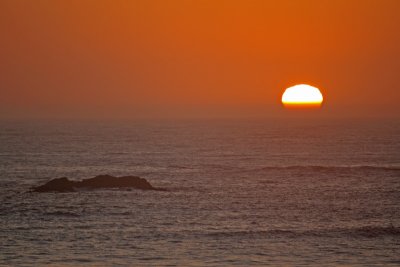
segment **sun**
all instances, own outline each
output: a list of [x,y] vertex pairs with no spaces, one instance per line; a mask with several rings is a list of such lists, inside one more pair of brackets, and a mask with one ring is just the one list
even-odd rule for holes
[[315,87],[309,85],[303,84],[299,84],[286,89],[282,96],[282,102],[285,108],[320,108],[324,99],[319,89]]

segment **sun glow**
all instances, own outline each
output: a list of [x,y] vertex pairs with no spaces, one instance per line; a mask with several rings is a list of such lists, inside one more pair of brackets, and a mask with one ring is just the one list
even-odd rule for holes
[[282,96],[282,102],[285,107],[292,108],[319,108],[323,101],[323,97],[319,89],[315,87],[309,85],[303,84],[299,84],[286,89]]

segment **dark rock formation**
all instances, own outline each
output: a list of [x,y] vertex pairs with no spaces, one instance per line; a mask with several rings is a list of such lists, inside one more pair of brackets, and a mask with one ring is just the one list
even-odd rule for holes
[[60,178],[54,179],[41,186],[40,186],[33,188],[33,191],[38,192],[47,192],[51,191],[64,192],[70,192],[74,191],[74,186],[73,186],[75,182],[71,181],[64,177],[62,178]]
[[130,176],[116,177],[108,175],[100,175],[93,178],[85,179],[81,181],[72,181],[64,177],[51,180],[45,184],[37,187],[32,188],[32,191],[37,192],[72,192],[79,188],[97,189],[100,188],[132,188],[146,190],[159,190],[163,191],[165,189],[156,188],[151,185],[146,179],[134,176]]

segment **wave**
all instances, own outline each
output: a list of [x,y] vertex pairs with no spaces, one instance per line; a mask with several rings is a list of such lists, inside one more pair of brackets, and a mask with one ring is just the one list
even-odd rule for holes
[[369,226],[366,226],[354,229],[352,232],[354,234],[368,237],[385,236],[400,236],[400,227],[394,227],[393,225],[386,227]]
[[341,170],[359,170],[392,171],[400,171],[400,166],[385,166],[363,165],[351,165],[347,166],[343,165],[334,166],[326,165],[294,165],[290,166],[268,166],[256,169],[252,169],[255,171],[262,170],[262,171],[275,170],[303,170],[318,171]]
[[367,226],[352,228],[337,228],[323,229],[300,231],[302,230],[281,230],[277,229],[271,230],[251,231],[232,231],[216,232],[208,233],[207,236],[218,237],[223,237],[227,238],[232,237],[240,237],[263,238],[280,238],[278,237],[287,238],[312,237],[322,237],[326,238],[330,237],[333,238],[337,237],[370,238],[378,238],[387,236],[396,237],[400,236],[400,227],[396,227],[392,225],[388,226]]
[[42,215],[46,216],[65,217],[79,217],[80,215],[76,213],[72,212],[64,211],[56,211],[52,212],[47,212]]
[[288,171],[385,171],[400,172],[400,165],[291,165],[281,166],[277,165],[267,166],[262,166],[255,168],[250,168],[242,166],[232,165],[210,164],[203,164],[202,167],[220,170],[235,171],[248,172],[281,170],[283,171],[287,170]]
[[169,165],[168,168],[175,169],[186,169],[184,170],[188,169],[189,170],[194,168],[192,168],[187,166],[179,165]]

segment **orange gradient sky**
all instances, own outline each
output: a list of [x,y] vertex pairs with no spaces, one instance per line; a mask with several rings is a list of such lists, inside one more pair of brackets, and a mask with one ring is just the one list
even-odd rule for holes
[[196,1],[152,0],[135,1],[69,0],[38,0],[34,1],[0,0],[0,118],[58,117],[125,117],[129,118],[175,116],[280,116],[290,112],[282,108],[280,101],[284,88],[303,82],[320,88],[325,98],[324,107],[318,111],[327,116],[398,116],[400,112],[400,73],[400,0],[366,0],[243,1],[225,0]]

